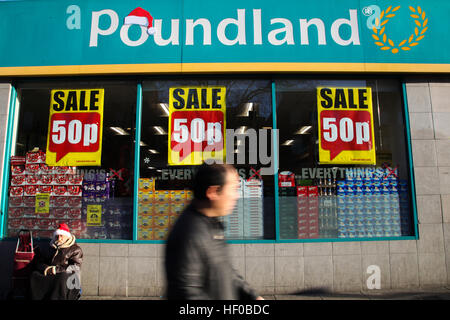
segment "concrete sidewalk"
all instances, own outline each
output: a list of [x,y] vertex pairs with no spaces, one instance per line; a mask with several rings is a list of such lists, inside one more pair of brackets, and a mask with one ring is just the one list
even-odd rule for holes
[[[360,292],[338,293],[333,293],[318,289],[299,292],[294,294],[286,294],[264,295],[262,296],[268,300],[450,300],[450,287],[442,287],[438,288],[419,289],[403,290],[376,290]],[[83,296],[80,300],[164,300],[164,297],[134,297],[112,296]]]

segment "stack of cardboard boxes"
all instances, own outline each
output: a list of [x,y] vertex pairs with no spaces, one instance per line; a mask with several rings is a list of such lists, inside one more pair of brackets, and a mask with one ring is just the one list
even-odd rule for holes
[[232,214],[228,215],[223,218],[225,225],[225,237],[228,239],[259,239],[263,238],[263,181],[258,179],[245,180],[240,177],[239,198],[233,211]]
[[297,186],[297,202],[298,224],[298,239],[309,239],[318,238],[319,234],[319,205],[318,190],[317,186]]
[[139,178],[138,210],[138,240],[165,240],[170,229],[185,207],[192,200],[192,191],[186,190],[156,190],[154,178]]
[[233,211],[230,215],[223,217],[223,220],[225,224],[225,237],[228,239],[243,239],[244,235],[244,200],[243,196],[244,184],[244,179],[240,178],[240,184],[238,192],[239,192],[239,197]]
[[[45,165],[45,152],[39,150],[31,152],[27,152],[25,157],[11,156],[11,176],[9,194],[9,206],[8,223],[9,235],[14,235],[19,229],[31,229],[35,237],[51,237],[56,227],[61,223],[67,223],[73,233],[78,237],[84,230],[86,225],[81,222],[82,190],[83,177],[77,173],[75,168],[62,166],[54,167]],[[36,195],[43,195],[48,197],[36,204]],[[37,206],[43,207],[37,211]]]
[[[279,221],[280,239],[296,239],[298,236],[298,230],[299,226],[298,223],[299,217],[298,210],[298,206],[296,194],[295,179],[295,174],[289,171],[281,171],[278,176],[278,192],[279,210],[280,214],[279,217]],[[306,202],[304,205],[306,206]],[[305,209],[301,211],[305,211]]]
[[[402,236],[402,226],[405,230],[409,225],[409,219],[401,220],[401,214],[405,214],[408,208],[407,185],[406,181],[399,182],[398,177],[398,172],[380,168],[348,168],[346,171],[346,179],[338,182],[338,221],[339,225],[338,236],[342,238],[379,237]],[[402,190],[399,195],[399,185]],[[400,207],[405,208],[401,210]]]
[[307,186],[296,186],[295,173],[288,171],[279,172],[279,180],[278,184],[279,190],[279,207],[280,237],[283,239],[311,239],[319,237],[319,200],[318,187],[309,185]]
[[244,196],[243,209],[244,207],[243,220],[244,239],[259,239],[263,238],[263,205],[264,207],[263,198],[263,181],[259,179],[252,179],[244,181],[243,198]]
[[[87,239],[130,239],[132,235],[132,216],[133,212],[132,199],[124,197],[114,197],[115,189],[115,180],[107,173],[102,172],[98,173],[88,173],[84,176],[83,185],[82,221],[88,222],[86,231],[82,236]],[[90,206],[97,206],[95,213],[99,212],[100,218],[94,224],[89,217]]]

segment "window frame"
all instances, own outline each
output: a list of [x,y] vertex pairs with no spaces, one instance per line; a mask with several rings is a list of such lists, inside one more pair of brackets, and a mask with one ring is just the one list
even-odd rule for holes
[[[317,75],[313,74],[305,75],[298,74],[294,75],[280,75],[264,74],[260,75],[250,74],[225,75],[221,74],[217,76],[202,74],[189,76],[189,78],[228,79],[253,78],[258,79],[268,79],[271,83],[272,105],[272,123],[274,131],[275,169],[274,178],[275,222],[275,239],[243,240],[226,240],[232,244],[245,244],[258,243],[262,244],[279,243],[302,243],[325,242],[348,242],[406,240],[419,240],[418,229],[418,221],[414,173],[408,105],[406,87],[406,83],[400,75],[386,76],[380,76],[349,74],[351,75],[331,74]],[[414,236],[360,238],[328,238],[306,239],[280,239],[279,221],[278,180],[278,160],[276,94],[276,80],[290,78],[294,79],[311,78],[315,76],[319,78],[331,77],[343,79],[398,79],[403,102],[403,119],[405,126],[405,134],[409,174],[412,217]],[[36,79],[24,79],[17,83],[12,81],[8,109],[7,128],[5,136],[2,182],[1,192],[0,241],[17,241],[11,237],[6,237],[7,226],[6,228],[8,201],[8,190],[10,174],[9,170],[13,136],[16,134],[18,119],[17,87],[22,83],[50,81],[55,79],[43,78]],[[135,142],[134,173],[134,184],[132,240],[92,239],[76,239],[80,243],[116,243],[165,244],[166,240],[137,240],[138,210],[138,187],[140,175],[140,145]],[[135,141],[140,141],[141,133],[143,92],[142,85],[143,81],[150,81],[171,79],[176,80],[181,75],[163,76],[131,77],[116,77],[108,78],[108,81],[135,80],[137,88]],[[102,77],[79,78],[66,78],[71,81],[83,81],[88,80],[101,81],[106,79]]]

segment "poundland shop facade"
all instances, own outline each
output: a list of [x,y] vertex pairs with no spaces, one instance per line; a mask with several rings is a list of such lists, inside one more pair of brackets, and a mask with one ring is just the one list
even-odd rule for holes
[[450,29],[450,4],[446,1],[325,0],[317,4],[305,1],[230,1],[212,4],[206,1],[60,1],[0,1],[0,107],[1,193],[0,240],[1,268],[0,291],[4,296],[10,287],[13,254],[19,229],[31,229],[36,240],[46,242],[58,223],[66,222],[81,244],[85,255],[82,281],[83,295],[124,296],[158,296],[164,292],[163,248],[166,235],[192,195],[188,188],[199,162],[211,159],[234,164],[241,178],[240,199],[232,214],[224,218],[234,267],[262,294],[289,293],[312,288],[324,288],[335,291],[352,291],[436,287],[450,285],[450,57],[446,42]]

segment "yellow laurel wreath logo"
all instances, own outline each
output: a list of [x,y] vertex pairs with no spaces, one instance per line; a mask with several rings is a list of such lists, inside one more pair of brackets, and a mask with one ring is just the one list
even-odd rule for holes
[[[428,19],[425,13],[420,6],[416,8],[409,6],[409,8],[412,13],[410,16],[413,18],[416,25],[414,31],[409,38],[402,41],[396,45],[393,40],[391,40],[385,32],[386,25],[389,21],[389,19],[395,17],[394,11],[395,12],[401,8],[398,6],[393,9],[390,5],[386,10],[381,12],[380,17],[375,19],[375,25],[372,36],[375,40],[375,44],[380,47],[381,50],[391,50],[391,52],[395,54],[399,52],[399,50],[409,51],[413,47],[418,45],[419,41],[423,39],[428,28]],[[378,33],[377,27],[382,27]]]

